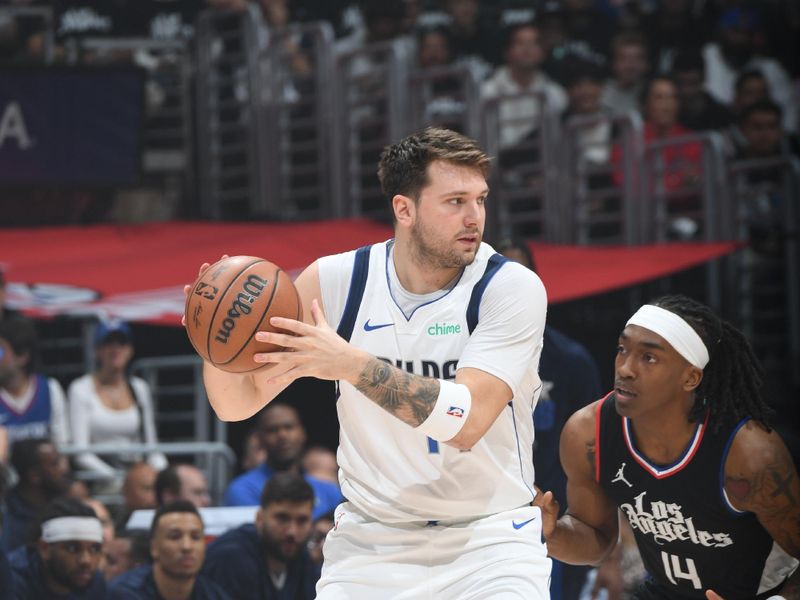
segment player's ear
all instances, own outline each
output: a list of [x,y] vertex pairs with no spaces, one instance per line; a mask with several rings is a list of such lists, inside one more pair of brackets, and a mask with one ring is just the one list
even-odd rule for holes
[[699,385],[703,377],[703,371],[695,366],[690,365],[685,372],[683,385],[683,389],[688,392],[695,390]]
[[413,217],[415,209],[415,204],[412,198],[397,193],[392,199],[392,207],[396,221],[401,224],[410,224],[411,220]]

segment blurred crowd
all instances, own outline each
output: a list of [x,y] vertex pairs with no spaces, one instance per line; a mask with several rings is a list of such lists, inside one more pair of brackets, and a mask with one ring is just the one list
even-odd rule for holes
[[[54,10],[54,47],[51,53],[56,63],[80,54],[79,41],[86,38],[157,40],[192,43],[200,14],[204,11],[239,13],[249,11],[259,23],[258,48],[292,25],[327,20],[336,32],[335,52],[346,53],[370,43],[404,39],[415,54],[417,69],[462,66],[477,79],[483,101],[500,98],[500,168],[514,165],[515,153],[537,132],[543,107],[532,95],[544,97],[547,110],[565,121],[573,116],[604,117],[640,113],[644,122],[643,141],[669,140],[705,130],[724,133],[727,157],[734,160],[798,155],[798,110],[800,94],[800,6],[790,0],[506,0],[494,2],[472,0],[303,1],[281,0],[137,0],[135,11],[132,0],[6,0],[11,7],[51,6]],[[0,12],[0,56],[7,63],[41,62],[45,50],[40,17]],[[579,144],[588,163],[618,165],[614,183],[621,181],[620,150],[608,121],[580,128]],[[681,168],[663,178],[668,192],[697,179],[701,169],[699,143],[689,142],[663,150],[665,165],[681,164]],[[434,85],[434,96],[427,101],[426,116],[431,123],[444,123],[451,112],[464,109],[452,92],[459,83],[445,76]],[[288,36],[283,57],[287,71],[301,76],[315,69],[302,36]],[[72,204],[87,219],[117,218],[100,192],[73,192]],[[117,56],[150,70],[158,62],[146,48],[133,51],[129,48]],[[160,102],[158,86],[148,85],[148,102]],[[297,90],[287,83],[282,90],[288,101],[297,96]],[[92,62],[92,55],[81,55],[82,62]]]
[[[134,444],[158,445],[151,392],[146,382],[127,373],[134,349],[131,328],[122,321],[103,321],[97,324],[92,344],[96,369],[72,381],[65,393],[57,380],[37,372],[37,329],[33,321],[7,310],[0,319],[0,598],[27,599],[66,598],[311,598],[322,560],[321,543],[333,523],[333,509],[341,502],[335,453],[321,446],[309,445],[297,410],[275,401],[253,419],[253,429],[243,440],[239,473],[229,482],[220,501],[213,502],[206,471],[191,460],[169,462],[163,453],[141,454],[125,448]],[[91,452],[92,446],[114,452]],[[205,521],[215,525],[207,531]]]

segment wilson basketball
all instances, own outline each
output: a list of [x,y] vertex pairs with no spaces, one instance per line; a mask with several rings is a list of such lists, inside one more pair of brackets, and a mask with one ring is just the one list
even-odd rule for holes
[[253,354],[260,352],[280,351],[282,347],[256,341],[253,337],[257,331],[277,331],[269,323],[270,317],[278,316],[302,320],[302,306],[297,291],[288,275],[274,264],[264,259],[250,256],[234,256],[222,260],[210,266],[193,284],[187,296],[185,310],[186,329],[191,343],[199,354],[218,368],[229,372],[244,373],[265,366],[253,360]]

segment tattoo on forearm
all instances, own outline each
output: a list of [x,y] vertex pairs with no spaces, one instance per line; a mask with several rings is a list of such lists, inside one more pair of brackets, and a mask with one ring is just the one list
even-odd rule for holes
[[355,387],[382,408],[413,427],[417,427],[426,420],[435,405],[439,392],[439,380],[407,373],[376,358],[371,358],[361,373]]

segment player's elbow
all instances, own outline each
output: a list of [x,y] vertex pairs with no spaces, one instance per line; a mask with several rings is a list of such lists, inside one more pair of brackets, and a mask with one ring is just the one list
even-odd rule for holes
[[466,426],[452,439],[446,441],[445,443],[461,451],[469,451],[479,442],[482,437],[484,432],[478,431]]

